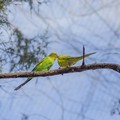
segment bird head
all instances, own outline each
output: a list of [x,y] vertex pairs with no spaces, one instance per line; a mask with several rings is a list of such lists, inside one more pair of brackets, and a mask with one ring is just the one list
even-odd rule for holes
[[55,58],[59,57],[58,56],[56,52],[51,53],[49,56]]

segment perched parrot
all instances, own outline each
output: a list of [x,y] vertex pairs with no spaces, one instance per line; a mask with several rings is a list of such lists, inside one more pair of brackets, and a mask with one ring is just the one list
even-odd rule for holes
[[[53,66],[54,62],[58,56],[56,52],[54,52],[52,53],[46,57],[41,60],[34,68],[32,71],[47,71]],[[18,90],[19,89],[31,80],[33,77],[29,77],[27,80],[20,85],[13,90]]]
[[[58,56],[58,63],[61,68],[64,68],[69,67],[77,63],[78,61],[83,59],[83,56],[76,57],[72,57],[65,54]],[[87,54],[86,53],[84,57],[87,57],[91,55],[97,53],[95,52]]]

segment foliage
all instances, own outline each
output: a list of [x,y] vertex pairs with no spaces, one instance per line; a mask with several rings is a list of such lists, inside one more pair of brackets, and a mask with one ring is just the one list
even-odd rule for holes
[[10,46],[7,46],[6,51],[8,55],[11,58],[9,62],[11,67],[10,66],[10,71],[17,70],[26,70],[30,68],[32,64],[33,65],[36,64],[41,58],[41,56],[46,56],[46,49],[48,44],[47,39],[47,33],[46,31],[43,35],[39,35],[33,38],[29,39],[25,38],[21,32],[17,29],[15,29],[13,33],[13,37],[16,37],[15,40],[10,43]]
[[[8,19],[7,7],[11,4],[17,2],[28,2],[30,8],[32,11],[33,5],[33,0],[0,0],[0,36],[1,34],[0,41],[0,64],[3,65],[4,62],[5,66],[7,62],[10,66],[10,70],[9,71],[27,70],[28,69],[33,65],[37,63],[41,57],[46,56],[46,52],[48,43],[47,41],[48,35],[47,37],[48,32],[46,32],[46,31],[32,38],[26,38],[18,28],[13,27],[10,23]],[[5,41],[2,36],[4,36],[4,31],[8,34],[9,40]],[[43,3],[38,0],[38,4],[42,4]],[[0,67],[2,68],[2,66]]]

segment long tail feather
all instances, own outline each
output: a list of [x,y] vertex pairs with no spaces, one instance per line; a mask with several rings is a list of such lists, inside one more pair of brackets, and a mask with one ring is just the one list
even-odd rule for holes
[[33,77],[28,78],[25,82],[24,82],[14,89],[14,90],[18,90],[19,89],[30,81]]
[[[83,56],[79,56],[81,57],[75,57],[65,58],[68,60],[78,61],[83,59]],[[97,53],[95,52],[92,53],[86,54],[85,53],[84,58],[85,58],[91,55]]]
[[[91,55],[96,53],[97,52],[92,52],[94,53],[91,53],[84,55],[84,57],[87,57]],[[81,60],[83,57],[83,56],[81,56]]]

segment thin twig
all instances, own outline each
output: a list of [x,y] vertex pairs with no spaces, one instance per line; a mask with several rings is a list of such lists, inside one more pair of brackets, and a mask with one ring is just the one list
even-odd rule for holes
[[82,66],[86,65],[85,64],[85,48],[83,44],[83,57]]

